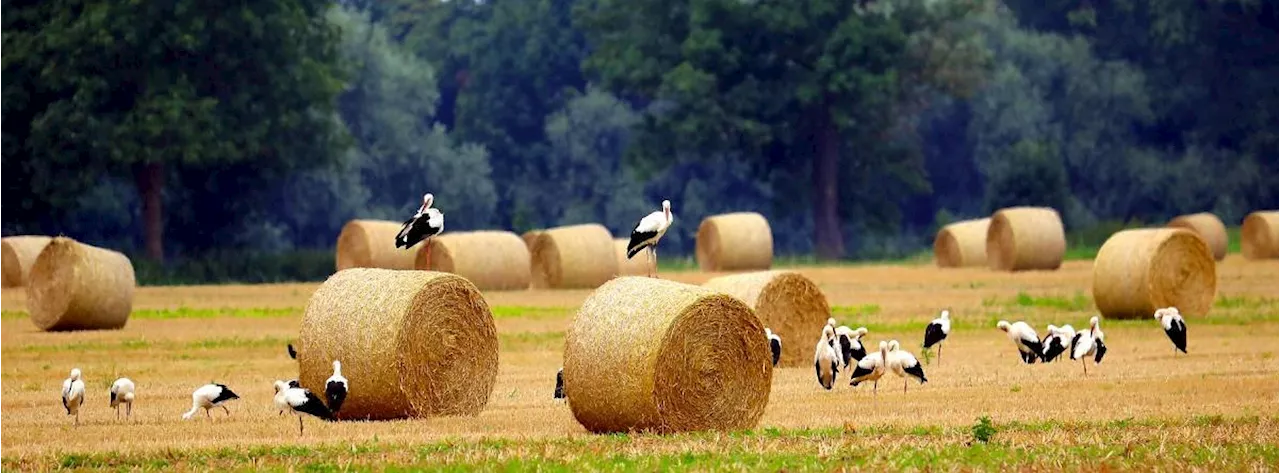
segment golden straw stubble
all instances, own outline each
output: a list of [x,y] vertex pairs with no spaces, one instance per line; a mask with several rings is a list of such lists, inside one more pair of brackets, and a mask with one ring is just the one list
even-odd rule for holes
[[1196,316],[1208,314],[1216,294],[1216,264],[1208,245],[1192,231],[1179,228],[1125,230],[1115,233],[1100,248],[1094,263],[1092,292],[1098,312],[1109,318],[1139,319],[1151,317],[1158,308],[1176,306],[1183,315]]
[[39,328],[46,331],[106,329],[119,329],[125,325],[131,311],[136,282],[134,270],[128,257],[118,252],[88,245],[66,237],[55,237],[47,244],[34,263],[26,290],[31,321]]
[[565,392],[575,418],[589,431],[600,433],[634,431],[672,432],[702,430],[734,430],[754,427],[762,415],[771,390],[772,365],[762,323],[744,303],[732,297],[697,286],[646,277],[620,277],[601,286],[583,303],[566,334],[564,370]]

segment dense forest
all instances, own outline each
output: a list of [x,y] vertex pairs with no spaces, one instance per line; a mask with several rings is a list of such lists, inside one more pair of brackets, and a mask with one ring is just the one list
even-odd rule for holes
[[663,243],[663,256],[689,254],[700,218],[725,211],[757,210],[771,219],[777,252],[832,259],[889,257],[926,248],[939,225],[1017,203],[1059,208],[1068,228],[1087,228],[1110,222],[1159,222],[1181,213],[1213,211],[1231,225],[1252,210],[1278,206],[1277,0],[1156,1],[900,0],[871,1],[661,0],[283,0],[231,4],[186,0],[147,3],[94,0],[5,1],[3,20],[3,234],[64,234],[161,262],[239,251],[267,254],[332,247],[341,224],[352,218],[405,219],[431,191],[453,230],[496,228],[518,230],[599,221],[621,236],[663,199],[671,199],[678,222]]

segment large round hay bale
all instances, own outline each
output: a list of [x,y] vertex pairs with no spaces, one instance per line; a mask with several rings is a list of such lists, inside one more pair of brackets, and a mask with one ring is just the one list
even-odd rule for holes
[[523,240],[513,232],[497,231],[476,231],[445,234],[428,240],[430,246],[429,259],[425,244],[417,253],[415,269],[439,271],[456,274],[469,280],[480,290],[498,290],[527,289],[530,283],[530,254]]
[[614,239],[615,253],[617,257],[618,271],[618,276],[647,276],[651,270],[650,260],[647,254],[642,252],[629,259],[627,257],[627,247],[629,243],[629,239]]
[[13,236],[0,239],[0,287],[20,287],[26,285],[31,268],[40,252],[49,242],[52,238],[45,236]]
[[134,269],[129,258],[121,253],[84,244],[67,237],[57,237],[50,240],[33,263],[26,289],[27,305],[31,320],[40,330],[51,331],[106,329],[119,329],[125,325],[131,311],[136,283]]
[[1208,245],[1192,231],[1184,229],[1161,228],[1125,230],[1115,233],[1101,247],[1094,262],[1092,291],[1096,307],[1101,314],[1109,318],[1150,318],[1157,308],[1175,306],[1185,315],[1203,315],[1208,312],[1216,294],[1216,265]]
[[536,241],[537,237],[543,233],[543,230],[530,230],[523,233],[521,237],[531,254]]
[[1171,220],[1166,226],[1173,228],[1184,228],[1190,230],[1204,240],[1211,250],[1215,260],[1220,261],[1226,257],[1228,246],[1228,235],[1224,224],[1217,216],[1211,213],[1204,212],[1179,216]]
[[764,412],[771,388],[772,367],[763,325],[746,305],[732,297],[696,286],[648,277],[621,277],[605,283],[587,298],[576,315],[566,336],[564,356],[564,387],[574,417],[591,432],[655,431],[668,432],[715,429],[734,430],[754,427]]
[[595,288],[614,277],[618,270],[612,234],[603,226],[598,224],[582,224],[548,229],[536,237],[531,257],[533,288]]
[[696,259],[701,270],[711,272],[720,271],[766,270],[771,268],[773,256],[773,239],[769,223],[761,214],[752,212],[739,212],[706,217],[700,224],[696,237]]
[[986,264],[986,239],[990,218],[985,218],[958,222],[946,225],[937,233],[933,247],[935,260],[938,267],[945,268],[976,266],[982,266]]
[[751,307],[764,325],[768,327],[782,339],[783,349],[778,365],[789,367],[813,365],[813,343],[830,316],[830,309],[827,299],[819,287],[808,278],[798,273],[787,271],[766,271],[723,276],[711,279],[702,285],[706,288],[735,297]]
[[358,267],[392,269],[414,269],[418,245],[408,249],[395,248],[395,238],[403,226],[403,222],[371,220],[352,220],[343,226],[337,241],[336,256],[336,270],[340,270]]
[[498,342],[491,310],[475,286],[459,275],[437,272],[356,268],[336,272],[314,292],[305,310],[299,337],[298,359],[301,385],[320,393],[336,359],[342,362],[343,373],[353,385],[338,415],[339,419],[387,419],[441,415],[477,415],[489,400],[498,372]]
[[1280,255],[1280,237],[1278,233],[1280,229],[1280,214],[1276,211],[1258,211],[1250,214],[1244,219],[1241,229],[1241,250],[1244,257],[1248,259],[1277,259]]
[[1065,255],[1066,246],[1065,231],[1058,212],[1052,208],[1036,207],[1010,207],[998,211],[991,217],[986,238],[986,253],[988,266],[993,269],[1007,271],[1036,270],[1055,270],[1060,267]]

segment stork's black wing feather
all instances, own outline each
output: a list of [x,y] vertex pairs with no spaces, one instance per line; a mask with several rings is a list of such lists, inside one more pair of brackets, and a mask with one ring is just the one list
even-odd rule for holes
[[324,403],[321,399],[309,390],[303,389],[306,396],[306,400],[301,406],[293,406],[295,411],[302,412],[329,421],[335,420],[334,414]]
[[926,327],[924,338],[923,348],[929,348],[945,339],[946,335],[942,330],[941,324],[931,323]]
[[291,359],[297,359],[297,353],[295,349],[292,344],[287,344],[287,350],[288,354]]
[[1170,329],[1165,331],[1176,348],[1186,354],[1186,345],[1187,335],[1185,322],[1178,320],[1174,320],[1171,325]]
[[346,384],[338,381],[331,381],[326,384],[325,395],[328,402],[328,408],[337,413],[341,408],[347,396],[347,388]]
[[553,397],[556,399],[561,399],[565,398],[564,389],[563,372],[563,368],[558,371],[556,378],[556,384]]

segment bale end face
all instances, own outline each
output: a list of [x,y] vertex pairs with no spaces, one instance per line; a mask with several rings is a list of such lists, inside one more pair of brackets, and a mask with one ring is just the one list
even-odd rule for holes
[[1127,230],[1118,232],[1108,239],[1100,249],[1094,264],[1093,294],[1098,311],[1107,318],[1138,319],[1151,317],[1157,308],[1176,306],[1185,315],[1199,316],[1207,314],[1216,295],[1216,266],[1211,251],[1203,239],[1189,230],[1164,228]]
[[940,229],[935,239],[933,248],[936,265],[941,268],[955,268],[973,266],[981,266],[986,264],[986,237],[990,221],[988,218],[953,223]]
[[701,270],[706,272],[752,270],[766,270],[771,267],[773,256],[773,238],[768,221],[760,214],[752,212],[740,212],[707,217],[700,223],[696,236],[695,256]]
[[989,267],[995,270],[1006,271],[1041,270],[1055,270],[1060,267],[1064,257],[1066,248],[1065,231],[1060,217],[1056,209],[1040,207],[1010,207],[996,212],[991,218],[986,238],[986,258]]
[[790,271],[763,271],[730,275],[714,278],[703,284],[706,288],[729,295],[744,302],[753,310],[764,326],[768,327],[782,339],[783,349],[778,366],[789,367],[813,366],[813,348],[810,342],[822,329],[830,315],[830,306],[820,287],[811,280],[798,273]]
[[1251,260],[1276,259],[1280,256],[1280,212],[1274,211],[1260,211],[1249,214],[1244,220],[1241,227],[1241,251],[1244,257]]
[[125,325],[131,310],[136,281],[134,271],[129,259],[121,253],[87,245],[65,237],[55,237],[45,246],[33,265],[27,287],[28,307],[32,321],[39,329],[47,331],[110,329],[119,329]]
[[1166,225],[1171,228],[1183,228],[1191,231],[1203,239],[1212,251],[1215,260],[1220,261],[1225,258],[1228,248],[1228,236],[1224,223],[1215,215],[1207,212],[1180,216],[1173,219]]
[[26,285],[30,275],[31,268],[39,254],[52,238],[45,236],[14,236],[0,239],[0,287],[20,287]]

